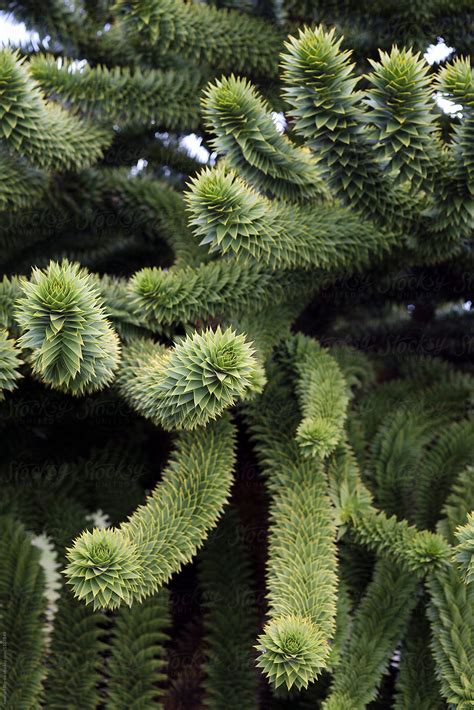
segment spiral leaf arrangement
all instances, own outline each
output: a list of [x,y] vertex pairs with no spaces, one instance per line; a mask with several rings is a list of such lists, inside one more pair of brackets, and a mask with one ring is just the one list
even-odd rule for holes
[[[161,703],[164,665],[170,672],[166,705],[252,710],[285,704],[333,710],[362,710],[369,706],[438,710],[447,703],[463,709],[474,706],[473,377],[465,348],[474,320],[454,303],[473,289],[464,276],[473,262],[474,74],[468,59],[429,70],[415,50],[390,48],[388,19],[396,15],[405,29],[416,19],[429,28],[448,11],[469,30],[472,0],[420,2],[313,2],[309,0],[130,0],[38,3],[32,0],[7,3],[28,26],[50,35],[53,54],[44,47],[0,50],[0,256],[7,274],[33,272],[29,280],[6,276],[0,284],[0,400],[2,504],[14,517],[1,516],[0,635],[6,635],[8,707],[147,708]],[[201,598],[198,673],[164,662],[169,598],[185,581]],[[26,530],[47,533],[67,566],[57,609],[45,608],[51,637],[44,637],[44,596],[52,593]],[[209,155],[205,169],[184,150],[183,135],[204,122],[220,158]],[[283,31],[268,17],[311,22],[287,43],[282,60],[285,104],[275,96]],[[440,346],[443,360],[401,354],[399,334],[418,345],[425,333]],[[384,51],[369,54],[369,67],[355,66],[336,29],[347,23],[356,60],[375,46],[374,26]],[[173,617],[172,661],[197,634]],[[28,465],[39,464],[31,483],[16,479],[19,445]],[[434,90],[462,106],[453,117],[436,110]],[[268,543],[246,549],[241,536],[268,528]],[[199,566],[172,580],[208,539]],[[162,446],[175,447],[167,465],[152,477]],[[45,442],[54,441],[59,466],[44,460]],[[208,540],[232,494],[234,511]],[[284,107],[286,126],[278,131],[275,112]],[[212,81],[199,108],[199,90],[208,77]],[[12,397],[21,370],[28,379]],[[392,661],[397,646],[403,650],[398,669]],[[265,554],[266,580],[253,573],[260,569]],[[413,624],[427,608],[427,624]],[[264,690],[256,666],[272,686]],[[241,459],[234,482],[237,442]],[[267,605],[256,603],[264,586]],[[352,342],[376,356],[350,349]],[[235,427],[227,410],[237,408]]]
[[314,680],[318,672],[326,663],[329,650],[328,642],[323,633],[317,630],[312,622],[304,617],[290,615],[280,619],[276,618],[266,625],[264,633],[259,637],[259,642],[256,648],[260,653],[258,665],[277,688],[283,684],[287,689],[294,687],[298,689],[307,687],[310,682]]
[[433,142],[434,118],[432,98],[430,88],[431,80],[428,74],[428,65],[423,58],[409,50],[401,50],[394,46],[390,53],[380,52],[380,62],[370,61],[373,70],[367,77],[370,84],[367,100],[369,107],[367,120],[374,125],[374,137],[377,142],[376,149],[394,173],[398,181],[419,181],[427,177],[430,167],[433,167]]
[[263,369],[257,358],[254,350],[242,334],[237,334],[230,328],[224,331],[218,327],[214,331],[209,329],[201,333],[197,332],[181,340],[170,350],[149,341],[139,340],[124,349],[124,364],[118,379],[119,386],[127,399],[142,415],[169,429],[193,429],[215,419],[238,400],[260,390],[264,383]]
[[[130,283],[130,289],[134,309],[141,318],[146,318],[147,326],[153,331],[163,324],[194,322],[218,316],[223,312],[230,310],[237,314],[244,313],[250,309],[260,309],[272,303],[280,303],[286,300],[289,289],[296,290],[293,271],[277,273],[256,263],[243,263],[237,259],[229,259],[225,261],[205,263],[196,267],[177,267],[167,270],[155,268],[145,268],[135,273]],[[301,271],[298,275],[298,292],[313,282],[312,276]]]
[[60,264],[51,262],[45,270],[34,269],[30,280],[22,283],[23,296],[18,300],[16,318],[23,332],[18,342],[22,347],[30,349],[33,370],[44,382],[52,387],[77,395],[101,389],[111,382],[119,363],[120,349],[118,338],[106,318],[101,299],[90,275],[76,264],[65,261]]
[[220,153],[224,154],[230,166],[255,187],[272,196],[288,200],[301,200],[319,197],[329,197],[316,164],[307,148],[298,147],[277,129],[269,107],[249,81],[232,76],[222,78],[207,89],[203,100],[204,114],[216,137],[213,142],[213,147]]
[[190,191],[185,195],[191,215],[190,222],[201,245],[208,245],[210,253],[248,257],[274,268],[322,268],[326,270],[345,269],[352,271],[366,264],[368,260],[384,253],[397,242],[395,236],[360,220],[357,216],[344,207],[319,205],[300,205],[268,199],[246,183],[234,172],[225,167],[219,166],[212,170],[206,169],[190,182]]
[[84,532],[67,552],[68,562],[65,574],[75,596],[96,608],[115,608],[123,604],[130,605],[151,595],[188,561],[192,558],[216,523],[229,496],[235,459],[234,428],[225,416],[205,429],[181,434],[174,454],[160,482],[144,505],[139,507],[128,520],[118,528],[96,529]]
[[395,229],[410,225],[413,205],[404,192],[396,191],[392,183],[382,171],[371,149],[370,139],[366,131],[362,106],[362,92],[355,89],[359,80],[350,61],[350,52],[341,48],[342,38],[336,38],[334,30],[327,31],[320,25],[314,29],[301,30],[298,37],[292,37],[286,44],[286,53],[282,56],[284,72],[285,95],[292,108],[296,128],[313,150],[326,174],[334,191],[344,200],[381,224],[389,224]]
[[[271,517],[269,555],[267,566],[267,583],[270,606],[269,618],[256,647],[259,652],[257,663],[274,686],[304,688],[314,681],[329,664],[330,644],[335,634],[336,586],[335,530],[325,476],[320,459],[314,462],[303,458],[293,437],[298,415],[294,403],[288,399],[288,387],[284,380],[284,372],[279,372],[273,376],[258,403],[248,405],[248,415],[255,439],[257,452],[268,481],[271,497]],[[300,560],[307,560],[307,564],[301,565]]]
[[[255,75],[273,75],[277,69],[277,58],[282,38],[280,32],[269,26],[260,19],[247,14],[200,4],[191,4],[178,0],[118,0],[115,7],[120,10],[126,35],[140,53],[156,56],[175,54],[188,58],[196,62],[204,62],[223,70],[251,71]],[[211,37],[208,32],[209,27],[214,29]],[[255,51],[258,42],[259,52]]]

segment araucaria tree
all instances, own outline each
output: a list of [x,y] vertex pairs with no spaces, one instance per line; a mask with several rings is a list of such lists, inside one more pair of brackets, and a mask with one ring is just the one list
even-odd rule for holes
[[[21,46],[0,49],[0,346],[1,501],[0,576],[3,706],[12,710],[195,708],[266,710],[286,708],[431,710],[474,707],[474,372],[473,362],[474,74],[468,54],[474,19],[472,0],[319,1],[295,0],[133,0],[67,1],[5,0],[0,7],[36,33]],[[438,34],[452,47],[448,60],[431,67],[423,53]],[[202,146],[193,158],[189,133]]]

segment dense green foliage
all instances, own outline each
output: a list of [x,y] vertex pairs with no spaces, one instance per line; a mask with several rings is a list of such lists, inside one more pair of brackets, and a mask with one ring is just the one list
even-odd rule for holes
[[[0,8],[39,34],[19,47],[0,47],[0,426],[2,438],[0,525],[0,636],[3,658],[3,705],[8,708],[146,710],[153,707],[270,710],[285,708],[433,710],[474,707],[474,376],[473,364],[474,74],[468,55],[474,14],[470,0],[329,0],[210,0],[201,3],[182,0],[46,0],[0,0]],[[429,66],[422,52],[440,34],[455,49],[443,66]],[[189,131],[195,131],[204,156],[189,153]],[[441,111],[437,97],[457,104],[449,115]]]

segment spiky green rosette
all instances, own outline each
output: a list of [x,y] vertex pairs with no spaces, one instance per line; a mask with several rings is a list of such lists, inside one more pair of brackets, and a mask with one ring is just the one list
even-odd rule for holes
[[271,222],[270,203],[262,199],[258,193],[248,187],[242,179],[232,172],[220,167],[214,170],[204,170],[194,179],[190,181],[191,190],[185,195],[191,214],[190,222],[197,236],[201,239],[200,244],[209,246],[209,252],[218,251],[223,254],[230,253],[238,254],[241,250],[249,253],[257,259],[264,249],[277,239],[277,234]]
[[34,268],[30,281],[22,282],[23,297],[17,303],[16,318],[23,332],[19,342],[22,347],[30,349],[33,370],[47,385],[77,395],[101,389],[112,381],[119,361],[120,350],[118,337],[107,320],[99,294],[90,275],[77,264],[72,264],[65,260],[60,264],[53,262],[43,271]]
[[4,393],[15,389],[17,385],[17,381],[22,377],[18,369],[22,363],[19,351],[16,349],[14,340],[9,338],[6,331],[0,329],[0,401],[4,399]]
[[298,37],[291,37],[285,45],[287,51],[282,57],[285,86],[284,94],[292,109],[296,129],[307,141],[320,165],[326,172],[330,185],[339,197],[362,212],[366,216],[377,220],[380,224],[398,230],[409,227],[412,223],[414,203],[407,193],[395,189],[393,183],[381,168],[367,132],[362,104],[362,92],[354,90],[359,80],[350,61],[350,52],[340,49],[342,38],[337,40],[334,29],[327,31],[320,26],[300,30]]
[[341,433],[336,421],[328,417],[315,416],[310,418],[305,418],[298,427],[297,436],[297,440],[304,456],[320,456],[325,459],[334,449],[337,445],[341,437]]
[[118,528],[96,529],[82,534],[67,551],[68,565],[64,572],[75,596],[94,607],[114,608],[124,604],[130,605],[154,594],[184,564],[190,561],[215,525],[229,497],[233,479],[232,473],[235,462],[235,429],[225,415],[218,420],[194,432],[184,432],[179,435],[176,448],[163,474],[162,478],[144,504],[138,507],[130,518]]
[[288,690],[293,686],[298,689],[305,688],[316,678],[327,663],[327,659],[329,652],[329,644],[322,634],[308,618],[291,615],[283,618],[270,621],[265,628],[265,632],[259,638],[257,648],[260,652],[257,664],[276,687],[284,684]]
[[179,341],[174,348],[167,350],[149,341],[137,340],[124,350],[124,366],[118,379],[120,389],[133,407],[144,416],[168,429],[193,429],[215,419],[239,399],[261,389],[264,383],[263,370],[250,343],[246,341],[244,335],[238,335],[230,327],[223,332],[219,327],[214,331],[209,329],[201,333],[197,332]]
[[69,563],[65,571],[69,584],[73,587],[75,596],[87,604],[93,604],[94,608],[114,608],[123,603],[131,604],[134,594],[143,588],[142,562],[137,547],[119,530],[97,529],[86,531],[75,541],[74,547],[68,550]]
[[166,358],[163,369],[164,375],[160,388],[162,394],[160,404],[163,418],[177,426],[181,426],[183,422],[195,426],[216,418],[226,409],[234,404],[237,399],[261,389],[264,383],[263,371],[250,344],[246,342],[244,335],[238,334],[230,328],[223,332],[219,327],[214,331],[209,329],[201,333],[196,332],[191,338],[186,338],[179,342]]
[[467,523],[463,526],[458,527],[455,533],[458,543],[455,549],[455,555],[462,577],[466,584],[470,584],[474,582],[474,511],[468,515]]
[[430,88],[431,81],[428,75],[429,67],[425,60],[410,50],[399,49],[395,45],[389,54],[380,50],[380,63],[369,59],[373,71],[367,77],[370,84],[367,102],[370,108],[366,119],[374,126],[374,138],[378,142],[375,148],[394,173],[398,180],[418,180],[426,178],[433,160],[433,121],[434,117],[432,95]]
[[328,196],[327,188],[323,182],[315,161],[308,149],[292,144],[286,136],[278,131],[271,115],[270,108],[248,81],[231,76],[222,78],[208,88],[203,100],[204,114],[209,126],[216,135],[212,144],[216,151],[225,155],[228,163],[251,184],[269,194],[283,199],[292,200],[306,199],[317,196]]

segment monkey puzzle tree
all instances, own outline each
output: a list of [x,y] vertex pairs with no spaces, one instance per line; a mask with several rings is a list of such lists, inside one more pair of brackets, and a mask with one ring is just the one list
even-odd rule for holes
[[[0,595],[7,664],[6,707],[146,708],[150,707],[321,708],[468,708],[474,704],[474,427],[472,417],[472,233],[474,221],[474,76],[469,59],[458,56],[434,72],[418,52],[433,36],[434,27],[461,50],[467,45],[469,3],[327,3],[281,2],[193,4],[175,0],[143,0],[73,4],[56,1],[0,3],[39,32],[40,42],[0,51],[0,233],[4,278],[0,285],[0,418],[3,438]],[[188,132],[196,130],[209,149],[204,166],[184,150]],[[449,118],[438,109],[437,94],[461,107]]]

